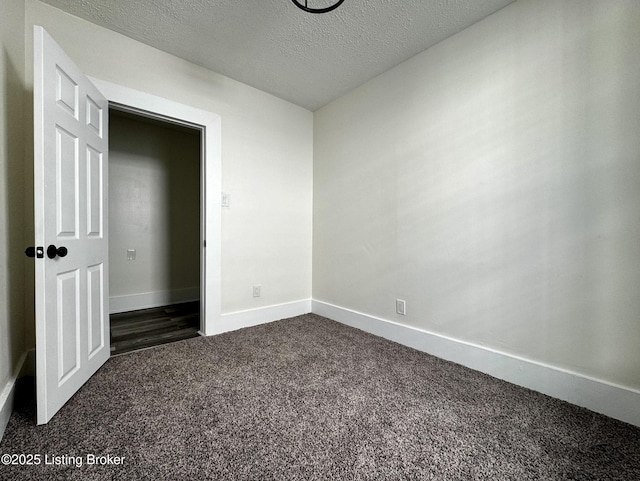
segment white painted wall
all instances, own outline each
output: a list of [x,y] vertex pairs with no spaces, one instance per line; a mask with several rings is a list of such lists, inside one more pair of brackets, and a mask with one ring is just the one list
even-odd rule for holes
[[[138,119],[112,111],[110,116],[109,143],[109,253],[111,312],[121,305],[128,310],[166,305],[174,300],[199,300],[200,265],[200,131],[193,129],[178,128]],[[127,260],[127,249],[136,249],[135,260]]]
[[20,0],[0,0],[0,439],[8,418],[10,393],[24,350],[24,290],[23,286],[25,265],[33,265],[24,256],[23,219],[24,215],[23,198],[24,174],[24,101],[25,93],[23,85],[24,73],[24,38],[23,33],[24,9]]
[[[222,118],[222,190],[230,195],[231,206],[222,213],[222,313],[228,313],[287,303],[311,298],[311,277],[313,114],[307,110],[68,14],[35,0],[26,0],[25,17],[26,59],[32,59],[31,29],[34,24],[42,25],[88,75],[219,114]],[[253,284],[262,284],[262,297],[252,297]],[[31,88],[31,65],[27,62],[27,89]],[[28,339],[33,339],[33,328],[29,325]]]
[[[323,302],[609,382],[636,389],[640,388],[640,165],[640,60],[640,3],[634,0],[610,2],[579,0],[521,0],[378,77],[314,113],[314,211],[313,298]],[[395,315],[395,298],[407,300],[407,316]]]

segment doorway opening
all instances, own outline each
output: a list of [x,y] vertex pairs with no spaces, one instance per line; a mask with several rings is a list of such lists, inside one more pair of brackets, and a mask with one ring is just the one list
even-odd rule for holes
[[116,105],[109,105],[109,219],[110,319],[111,354],[114,355],[198,336],[201,331],[201,298],[203,242],[202,218],[203,192],[202,185],[201,130],[187,125],[170,122],[152,115]]
[[201,166],[201,243],[200,324],[200,334],[206,336],[224,332],[221,325],[221,241],[222,139],[222,120],[221,115],[127,87],[92,77],[88,78],[107,99],[110,110],[115,109],[174,124],[189,127],[199,131],[201,140],[200,152]]

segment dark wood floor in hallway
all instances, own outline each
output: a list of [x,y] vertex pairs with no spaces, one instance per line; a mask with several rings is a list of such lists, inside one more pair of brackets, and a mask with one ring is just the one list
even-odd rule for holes
[[200,324],[200,301],[191,302],[110,315],[111,347],[111,356],[190,338],[197,337]]

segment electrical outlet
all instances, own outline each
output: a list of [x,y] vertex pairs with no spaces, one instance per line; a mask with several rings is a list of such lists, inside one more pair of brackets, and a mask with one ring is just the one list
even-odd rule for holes
[[406,315],[406,300],[396,299],[396,313],[400,315]]
[[261,295],[261,285],[257,285],[253,286],[253,297],[260,297]]
[[224,207],[229,208],[230,206],[230,195],[226,193],[222,193],[222,195],[221,206]]
[[127,249],[127,260],[135,260],[136,258],[136,250],[134,249]]

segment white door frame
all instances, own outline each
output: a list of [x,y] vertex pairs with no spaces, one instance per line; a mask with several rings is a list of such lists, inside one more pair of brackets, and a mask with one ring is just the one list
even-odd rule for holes
[[140,91],[91,77],[89,78],[111,104],[115,104],[118,109],[161,120],[198,129],[201,133],[201,302],[201,315],[200,334],[211,335],[216,332],[215,328],[221,320],[221,119],[220,115],[169,100]]

